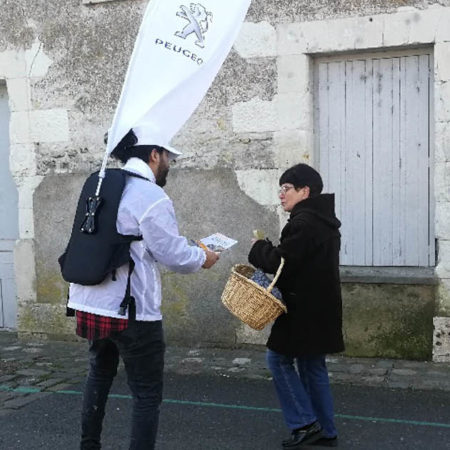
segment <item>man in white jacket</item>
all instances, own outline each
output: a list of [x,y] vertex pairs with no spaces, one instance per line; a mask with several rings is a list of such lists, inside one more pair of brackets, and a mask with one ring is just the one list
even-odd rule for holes
[[214,252],[189,245],[187,239],[179,234],[172,202],[162,188],[165,184],[170,162],[178,156],[179,152],[167,146],[161,147],[154,144],[144,128],[137,128],[133,130],[137,140],[132,147],[116,149],[113,155],[125,163],[123,169],[139,176],[128,176],[119,207],[117,219],[117,231],[124,235],[142,236],[142,240],[131,242],[130,253],[135,265],[131,278],[131,294],[135,301],[135,307],[130,309],[136,317],[125,318],[118,313],[127,286],[128,274],[128,264],[119,268],[113,276],[106,278],[100,285],[88,286],[74,284],[70,285],[69,307],[77,311],[77,334],[89,340],[90,366],[83,399],[81,449],[101,449],[100,439],[104,414],[109,391],[116,373],[120,355],[124,362],[128,381],[133,397],[132,428],[130,450],[154,449],[158,424],[160,406],[162,399],[162,384],[165,348],[160,307],[161,303],[161,282],[157,262],[178,273],[193,273],[202,268],[209,269],[218,259],[218,255]]

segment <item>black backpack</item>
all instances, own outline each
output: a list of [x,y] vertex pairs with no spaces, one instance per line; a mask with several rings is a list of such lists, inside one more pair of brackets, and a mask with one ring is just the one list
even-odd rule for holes
[[127,177],[134,176],[148,180],[142,176],[120,169],[107,169],[101,188],[100,195],[96,195],[99,178],[97,172],[90,175],[84,184],[80,195],[70,238],[65,251],[58,259],[60,265],[62,277],[68,282],[89,286],[99,284],[105,280],[109,274],[115,280],[115,270],[129,262],[129,270],[127,286],[124,300],[120,307],[119,314],[125,315],[127,307],[134,301],[130,294],[130,278],[134,267],[134,263],[130,255],[130,243],[136,240],[142,240],[142,236],[124,235],[117,232],[116,224],[119,206]]

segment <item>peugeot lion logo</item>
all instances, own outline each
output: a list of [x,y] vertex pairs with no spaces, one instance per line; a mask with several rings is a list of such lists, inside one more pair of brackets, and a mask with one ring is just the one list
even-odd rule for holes
[[177,16],[183,18],[189,22],[182,31],[176,31],[175,36],[185,39],[194,32],[197,38],[196,45],[201,48],[205,47],[204,43],[205,39],[204,35],[209,30],[209,23],[212,19],[213,16],[211,12],[208,12],[204,6],[198,3],[191,3],[189,8],[184,5],[180,6],[181,11],[177,12]]

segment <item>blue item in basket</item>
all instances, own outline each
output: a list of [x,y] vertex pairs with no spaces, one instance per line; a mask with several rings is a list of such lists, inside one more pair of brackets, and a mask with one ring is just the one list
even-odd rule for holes
[[[259,285],[264,288],[268,288],[271,283],[272,282],[264,272],[260,269],[256,269],[254,273],[250,279]],[[271,292],[272,295],[276,298],[280,300],[282,300],[282,295],[280,291],[277,287],[274,287]]]

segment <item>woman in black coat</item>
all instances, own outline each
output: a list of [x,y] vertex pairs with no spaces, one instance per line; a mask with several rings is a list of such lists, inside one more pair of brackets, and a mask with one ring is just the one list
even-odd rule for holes
[[280,201],[285,211],[290,213],[289,221],[282,231],[279,245],[275,246],[267,240],[256,241],[249,254],[250,263],[268,273],[275,273],[281,262],[281,257],[285,258],[285,265],[277,284],[289,312],[280,316],[273,325],[267,345],[267,359],[287,425],[291,431],[291,437],[283,442],[283,447],[289,449],[299,448],[307,444],[327,446],[337,446],[337,433],[334,423],[333,404],[325,361],[326,354],[344,351],[342,332],[342,306],[339,273],[340,223],[334,213],[334,194],[321,194],[323,184],[319,173],[306,164],[298,164],[285,172],[280,179]]

